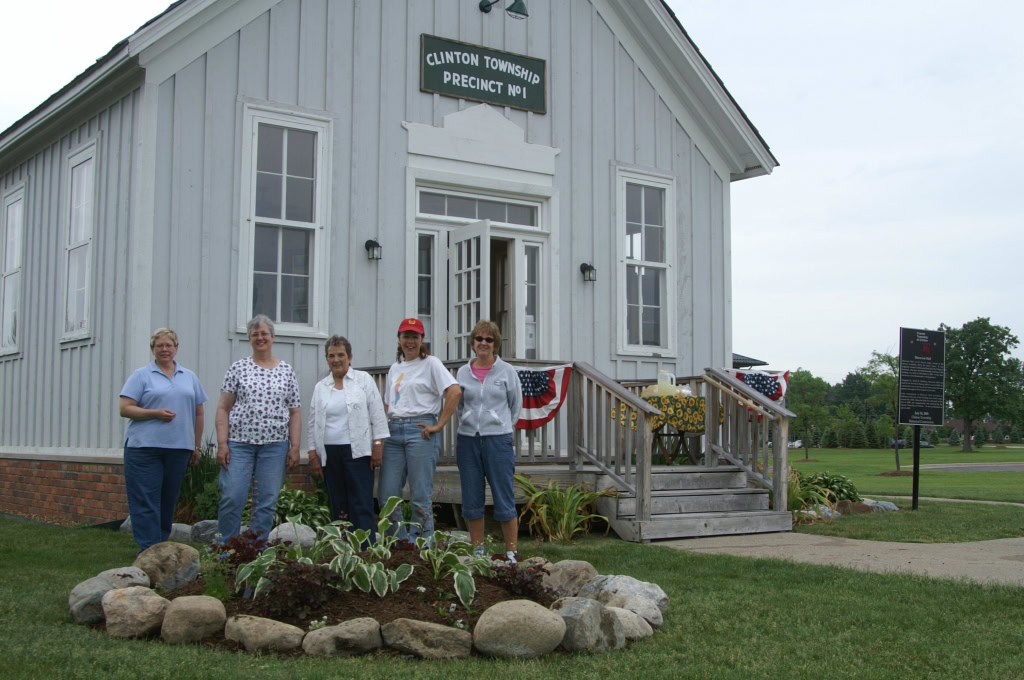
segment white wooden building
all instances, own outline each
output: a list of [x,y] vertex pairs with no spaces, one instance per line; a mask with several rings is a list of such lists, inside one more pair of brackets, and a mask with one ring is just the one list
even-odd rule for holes
[[[433,353],[448,360],[466,357],[465,337],[475,318],[493,317],[505,331],[505,358],[583,361],[616,380],[652,379],[663,368],[682,376],[731,365],[730,183],[770,173],[777,164],[767,145],[661,0],[528,0],[529,19],[516,20],[501,9],[484,13],[476,0],[182,0],[142,27],[59,92],[0,135],[1,234],[0,455],[7,458],[119,457],[123,430],[115,403],[124,378],[149,359],[148,336],[155,327],[172,326],[182,338],[178,361],[196,371],[209,393],[216,394],[227,365],[249,352],[244,322],[258,311],[278,320],[275,353],[296,367],[305,399],[323,370],[322,345],[329,334],[344,333],[354,345],[354,366],[380,366],[394,360],[397,321],[412,314],[425,320]],[[459,63],[482,60],[500,85],[458,71]],[[527,107],[500,98],[518,84],[534,98]],[[444,72],[452,91],[432,91],[426,80]],[[368,258],[369,240],[379,243],[381,260]],[[580,265],[593,266],[597,280],[586,281]]]

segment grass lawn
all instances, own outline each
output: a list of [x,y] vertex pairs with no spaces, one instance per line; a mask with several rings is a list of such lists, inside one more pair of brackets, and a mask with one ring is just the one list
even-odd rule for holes
[[[805,462],[803,449],[789,451],[789,465],[803,473],[823,471],[842,474],[850,478],[862,494],[910,495],[912,491],[912,476],[886,477],[880,473],[896,470],[893,450],[867,449],[810,449],[809,457],[818,462]],[[1024,472],[1000,472],[929,470],[920,471],[920,495],[933,497],[1024,502]],[[963,463],[1024,462],[1024,448],[996,449],[988,445],[980,451],[967,454],[952,447],[942,447],[921,450],[921,465]],[[900,460],[903,470],[912,471],[913,456],[911,450],[900,449]]]
[[844,516],[834,521],[793,526],[795,532],[876,541],[922,543],[948,543],[976,541],[1024,536],[1024,508],[1014,506],[920,501],[918,511],[911,511],[911,500],[898,500],[901,512],[891,512]]
[[123,641],[71,622],[66,599],[74,585],[104,569],[131,564],[136,550],[129,536],[93,529],[60,529],[0,518],[0,637],[5,643],[0,678],[207,678],[251,680],[255,678],[451,678],[544,679],[643,677],[648,678],[948,678],[1017,678],[1024,665],[1024,588],[939,581],[916,576],[871,574],[836,568],[724,556],[693,554],[605,538],[589,539],[574,546],[522,544],[523,554],[543,554],[554,560],[572,558],[590,560],[601,573],[625,573],[660,584],[671,597],[665,627],[653,637],[621,652],[593,656],[557,654],[540,660],[514,661],[475,658],[459,662],[423,662],[382,654],[348,660],[291,659],[216,651],[197,646],[174,647],[153,641]]

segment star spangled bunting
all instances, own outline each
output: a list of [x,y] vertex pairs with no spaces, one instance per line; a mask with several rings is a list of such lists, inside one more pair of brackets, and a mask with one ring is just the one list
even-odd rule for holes
[[755,371],[743,371],[729,370],[738,380],[772,400],[777,401],[784,397],[788,387],[789,371],[781,372]]
[[571,365],[566,365],[540,369],[521,369],[517,371],[522,387],[523,405],[520,417],[515,426],[519,430],[537,429],[554,418],[565,399],[568,389],[571,372]]

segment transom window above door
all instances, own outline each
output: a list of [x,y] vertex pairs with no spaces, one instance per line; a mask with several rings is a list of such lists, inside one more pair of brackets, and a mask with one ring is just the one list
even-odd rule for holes
[[470,220],[480,220],[487,219],[493,222],[530,227],[538,227],[538,206],[525,203],[484,198],[465,194],[444,193],[426,190],[420,190],[418,212],[423,215],[431,215]]

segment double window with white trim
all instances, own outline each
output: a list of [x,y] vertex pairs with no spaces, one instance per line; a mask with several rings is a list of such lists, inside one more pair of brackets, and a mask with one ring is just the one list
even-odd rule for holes
[[327,321],[326,258],[328,241],[329,142],[330,122],[323,118],[248,106],[245,110],[244,188],[243,195],[239,311],[238,326],[244,328],[245,321],[257,314],[265,314],[278,324],[279,332],[298,334],[322,333]]
[[675,219],[674,178],[619,168],[617,175],[617,207],[619,242],[619,313],[624,317],[619,329],[618,346],[621,354],[672,355],[675,350]]
[[23,185],[3,196],[2,214],[0,212],[0,354],[7,354],[16,352],[18,348],[18,331],[21,318],[20,301],[21,297],[22,259],[24,232],[25,190]]

